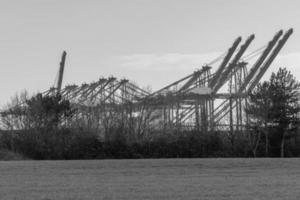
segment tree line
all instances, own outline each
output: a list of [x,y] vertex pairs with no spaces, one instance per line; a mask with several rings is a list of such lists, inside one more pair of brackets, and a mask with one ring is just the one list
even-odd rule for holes
[[[150,114],[146,114],[141,118],[130,115],[125,115],[122,111],[115,113],[109,113],[101,119],[97,118],[97,113],[91,114],[93,112],[101,112],[101,109],[80,113],[70,102],[59,95],[45,96],[38,94],[30,98],[26,93],[13,99],[11,103],[1,115],[1,123],[4,128],[0,133],[0,148],[16,152],[32,159],[99,159],[122,158],[170,158],[178,157],[182,158],[203,157],[288,157],[300,155],[299,123],[300,99],[300,84],[287,68],[280,68],[277,73],[272,73],[270,80],[260,83],[249,95],[245,109],[250,121],[245,129],[232,132],[228,131],[216,131],[180,130],[152,129],[146,126],[146,121],[150,119]],[[25,106],[16,106],[25,101]],[[130,104],[125,109],[131,110]],[[99,127],[100,120],[103,127]],[[145,113],[150,112],[144,109]]]

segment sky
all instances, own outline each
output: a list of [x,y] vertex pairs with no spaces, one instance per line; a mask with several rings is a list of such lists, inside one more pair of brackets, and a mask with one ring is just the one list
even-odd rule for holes
[[4,105],[9,102],[11,97],[25,89],[31,93],[44,91],[53,86],[57,75],[60,59],[63,50],[67,50],[67,55],[63,85],[87,83],[97,80],[101,77],[114,76],[120,78],[126,78],[135,82],[142,87],[150,86],[154,90],[158,89],[187,75],[227,51],[235,39],[240,36],[245,40],[250,34],[254,33],[256,37],[249,48],[249,52],[267,44],[278,30],[293,28],[294,32],[263,78],[267,79],[272,71],[276,71],[280,67],[287,67],[300,81],[300,1],[292,0],[188,0],[78,0],[0,0],[0,23],[1,27],[0,38],[0,105]]

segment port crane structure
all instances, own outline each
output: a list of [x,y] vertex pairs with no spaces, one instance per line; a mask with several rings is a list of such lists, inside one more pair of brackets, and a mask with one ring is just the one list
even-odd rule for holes
[[[96,81],[79,85],[68,85],[62,87],[63,76],[66,57],[66,52],[64,51],[61,59],[58,78],[57,85],[44,92],[43,95],[60,95],[64,98],[69,100],[73,105],[77,107],[81,114],[77,117],[96,115],[96,119],[92,120],[94,124],[100,123],[101,115],[114,112],[141,118],[147,113],[148,117],[147,123],[157,129],[166,129],[170,130],[187,129],[195,129],[200,131],[223,130],[244,130],[248,123],[248,117],[245,111],[248,96],[259,82],[291,35],[294,29],[290,29],[285,32],[281,30],[277,32],[271,40],[263,47],[247,55],[245,55],[249,47],[255,39],[254,34],[250,35],[244,42],[240,36],[236,39],[224,55],[186,76],[156,91],[151,92],[138,86],[127,79],[118,79],[115,77],[101,78]],[[253,62],[246,62],[249,60],[256,60]]]

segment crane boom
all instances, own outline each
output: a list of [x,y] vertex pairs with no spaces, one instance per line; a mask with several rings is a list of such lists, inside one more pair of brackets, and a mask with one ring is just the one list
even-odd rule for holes
[[[263,62],[269,54],[276,43],[279,39],[283,32],[281,29],[280,31],[276,33],[272,40],[270,41],[265,49],[262,54],[251,69],[250,72],[246,78],[243,82],[239,89],[239,93],[244,91],[247,86],[252,79]],[[230,105],[231,104],[227,101],[221,111],[220,111],[213,115],[215,119],[220,116],[223,112],[228,113],[228,109]]]
[[[271,64],[290,36],[293,32],[293,29],[289,29],[285,34],[282,39],[278,42],[276,46],[267,60],[260,69],[259,73],[258,74],[249,87],[248,92],[251,92],[252,90],[256,85],[264,74],[265,72]],[[226,109],[230,108],[229,107],[229,103],[228,100],[222,109],[222,110],[215,114],[214,116],[215,118],[219,117],[219,118],[220,119],[215,121],[217,122],[230,111]],[[284,32],[280,31],[275,35],[274,39],[269,43],[269,46],[271,42],[274,41],[274,46],[279,38],[282,34]],[[239,92],[241,92],[245,89],[247,85],[250,81],[246,84],[245,85],[245,81],[242,86],[239,90]],[[269,53],[265,56],[267,57],[267,55],[271,52],[267,52]],[[251,70],[252,73],[254,70]],[[266,51],[268,47],[267,47],[265,51]],[[254,75],[255,73],[253,73],[253,77]],[[220,118],[221,113],[222,115]],[[265,59],[264,57],[263,61]],[[255,67],[251,68],[253,69]],[[256,72],[258,70],[254,71]]]
[[282,48],[293,32],[293,29],[289,29],[285,34],[281,40],[278,43],[272,53],[269,57],[267,61],[265,62],[263,66],[260,70],[258,74],[249,87],[248,92],[251,92],[254,87],[255,87],[262,77],[271,64]]
[[242,84],[239,89],[239,92],[242,92],[247,86],[252,79],[259,68],[271,51],[272,49],[275,45],[278,40],[283,33],[283,31],[281,30],[277,33],[276,33],[272,40],[269,42],[266,48],[262,54],[251,69],[249,74],[248,75],[245,79],[245,80]]
[[61,90],[63,77],[65,63],[66,55],[67,54],[66,51],[63,51],[63,53],[61,59],[59,71],[59,76],[57,84],[57,94],[59,94]]
[[251,35],[250,35],[243,45],[240,48],[240,49],[233,59],[231,63],[229,65],[225,70],[213,90],[214,94],[215,93],[219,90],[224,83],[228,77],[229,74],[232,70],[237,64],[239,60],[245,52],[248,47],[255,37],[255,35],[253,34]]
[[211,88],[213,88],[218,80],[219,80],[220,76],[230,59],[235,51],[237,47],[241,41],[241,37],[238,37],[234,42],[232,46],[228,50],[227,54],[223,60],[221,64],[215,74],[215,75],[210,82],[208,86]]

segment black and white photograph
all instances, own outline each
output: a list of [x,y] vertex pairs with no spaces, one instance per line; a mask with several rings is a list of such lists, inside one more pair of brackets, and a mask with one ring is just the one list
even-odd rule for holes
[[300,200],[300,1],[294,0],[0,0],[0,200]]

